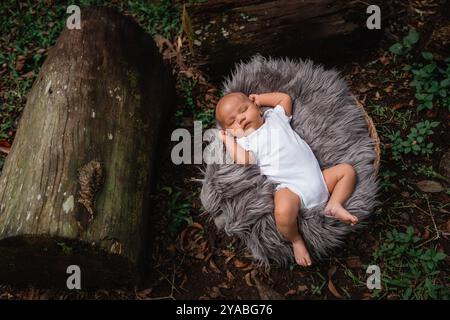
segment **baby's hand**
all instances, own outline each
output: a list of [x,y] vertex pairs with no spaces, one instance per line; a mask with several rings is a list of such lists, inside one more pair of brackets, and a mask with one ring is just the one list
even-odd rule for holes
[[260,107],[261,105],[260,101],[259,96],[258,94],[250,94],[249,97],[250,100],[255,103],[257,107]]
[[222,142],[224,142],[228,139],[233,138],[226,132],[228,131],[221,129],[223,130],[219,130],[219,137]]

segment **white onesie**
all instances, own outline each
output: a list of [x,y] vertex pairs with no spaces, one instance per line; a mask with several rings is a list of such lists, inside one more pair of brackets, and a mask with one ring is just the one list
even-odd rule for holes
[[327,201],[329,194],[320,166],[312,151],[305,141],[294,131],[290,125],[291,116],[287,116],[284,109],[280,104],[274,108],[270,108],[264,112],[263,117],[265,122],[256,130],[245,137],[235,139],[239,145],[246,150],[253,152],[256,160],[256,164],[260,167],[261,173],[270,180],[278,184],[275,190],[286,187],[299,196],[302,202],[301,208],[311,208]]

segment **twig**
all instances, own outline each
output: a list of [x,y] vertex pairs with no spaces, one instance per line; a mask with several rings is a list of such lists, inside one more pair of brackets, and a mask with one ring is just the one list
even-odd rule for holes
[[[170,295],[161,297],[147,298],[145,299],[150,300],[160,300],[169,299],[176,300],[176,298],[174,296],[174,290],[181,294],[181,292],[176,288],[175,283],[175,276],[178,269],[182,264],[186,255],[184,253],[181,261],[178,265],[178,267],[177,268],[174,263],[174,266],[172,276],[172,281],[169,280],[166,275],[165,275],[160,271],[156,269],[157,272],[161,275],[168,281],[171,286],[171,291]],[[183,290],[187,291],[186,289],[182,288]]]
[[414,203],[414,207],[418,208],[421,211],[429,216],[430,216],[431,220],[432,220],[433,224],[436,234],[434,237],[427,240],[416,246],[414,247],[417,248],[418,248],[432,241],[434,241],[440,238],[440,233],[435,222],[434,216],[432,213],[430,205],[428,198],[426,199],[427,203],[429,211],[430,212],[427,212],[415,204]]

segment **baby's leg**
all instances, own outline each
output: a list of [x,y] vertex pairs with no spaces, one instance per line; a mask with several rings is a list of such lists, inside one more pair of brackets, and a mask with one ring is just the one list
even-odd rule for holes
[[276,225],[280,233],[288,240],[292,242],[296,263],[305,267],[311,265],[311,259],[303,240],[298,231],[297,220],[300,203],[300,199],[297,194],[294,193],[287,188],[281,188],[275,192],[274,201],[275,206],[274,210]]
[[353,167],[349,164],[343,163],[324,170],[322,172],[329,191],[331,195],[328,203],[325,208],[326,213],[333,216],[346,223],[353,225],[357,223],[358,221],[357,217],[349,213],[343,206],[344,202],[352,195],[356,181],[356,173]]

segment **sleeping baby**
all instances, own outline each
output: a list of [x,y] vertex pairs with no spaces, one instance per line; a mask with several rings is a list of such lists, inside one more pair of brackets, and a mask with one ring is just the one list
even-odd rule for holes
[[[235,163],[245,165],[254,164],[258,165],[263,175],[276,184],[274,199],[274,215],[277,229],[286,239],[292,243],[296,263],[302,266],[309,266],[312,262],[304,242],[299,232],[297,220],[299,210],[311,208],[329,200],[324,210],[326,214],[334,217],[345,223],[353,225],[359,221],[342,206],[353,192],[356,180],[356,174],[354,169],[351,165],[343,163],[321,171],[319,164],[312,151],[306,143],[290,126],[290,121],[292,117],[292,100],[289,95],[279,92],[246,95],[240,92],[232,92],[221,98],[216,106],[216,120],[221,129],[219,135],[226,147],[228,153]],[[271,107],[262,114],[260,106],[267,106]]]

